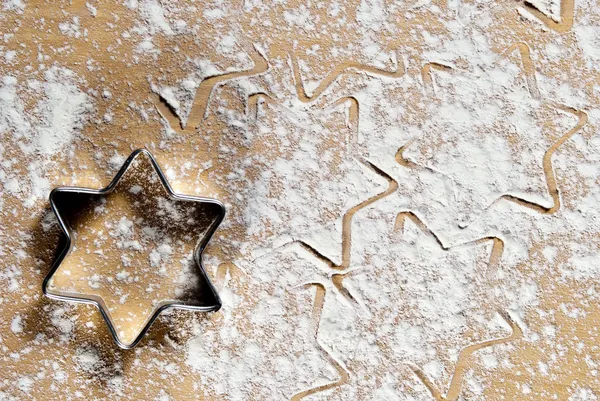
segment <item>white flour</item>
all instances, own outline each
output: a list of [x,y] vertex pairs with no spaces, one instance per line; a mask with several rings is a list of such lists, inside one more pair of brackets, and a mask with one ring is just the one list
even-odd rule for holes
[[[567,393],[571,401],[598,399],[596,370],[600,359],[593,349],[594,333],[568,330],[556,321],[587,325],[598,298],[600,141],[597,137],[600,94],[600,11],[594,2],[577,2],[573,30],[562,34],[518,4],[487,1],[336,2],[293,5],[280,2],[247,1],[235,7],[221,0],[184,4],[151,0],[132,0],[113,8],[92,1],[77,16],[66,8],[56,20],[35,21],[66,43],[105,47],[113,66],[99,67],[90,55],[85,68],[102,75],[102,87],[89,88],[81,73],[51,58],[73,49],[29,45],[27,54],[7,30],[0,50],[0,104],[0,210],[7,221],[18,220],[17,239],[1,234],[0,256],[10,259],[0,272],[9,300],[18,292],[20,303],[5,305],[9,318],[0,325],[1,362],[15,366],[34,366],[31,350],[44,349],[47,365],[10,376],[15,385],[0,384],[0,398],[29,395],[46,384],[56,391],[71,391],[64,373],[74,368],[80,396],[91,396],[89,384],[100,379],[111,395],[140,398],[133,371],[160,377],[147,385],[158,399],[176,399],[179,389],[221,400],[319,399],[432,400],[432,388],[451,399],[556,398]],[[159,160],[174,184],[222,199],[229,208],[226,222],[207,250],[205,263],[223,298],[223,310],[211,316],[164,317],[163,328],[124,363],[118,353],[81,343],[97,337],[98,325],[81,309],[44,306],[52,331],[37,327],[26,312],[37,299],[42,264],[26,228],[41,219],[48,230],[53,223],[39,213],[52,186],[86,174],[98,179],[115,172],[134,145],[160,150]],[[147,235],[147,264],[161,272],[192,262],[174,260],[176,240],[165,234]],[[135,248],[136,221],[119,219],[107,229],[124,248]],[[207,78],[252,70],[257,49],[269,62],[268,71],[231,78],[197,93]],[[565,1],[530,1],[529,5],[559,23]],[[0,20],[28,15],[30,5],[4,0]],[[125,255],[113,279],[124,284],[135,279],[126,271],[132,255]],[[567,356],[583,367],[580,380],[561,371]],[[116,68],[130,68],[134,75],[112,86],[109,81]],[[91,165],[77,162],[87,140],[94,145]],[[90,40],[99,29],[117,34],[109,45]],[[534,364],[518,360],[527,346],[541,354]],[[176,116],[156,112],[159,95]],[[106,283],[100,274],[87,278],[91,289]],[[194,112],[201,128],[182,130]],[[148,94],[140,97],[127,92],[128,81]],[[560,389],[538,389],[547,380],[560,381]],[[39,52],[37,67],[20,65]],[[89,125],[95,109],[105,122]],[[157,133],[147,141],[137,134],[143,130]],[[51,353],[58,341],[65,358]],[[495,376],[514,371],[513,379]],[[181,285],[192,278],[182,274]]]
[[[11,142],[16,144],[27,155],[40,155],[27,168],[27,172],[18,172],[26,176],[24,180],[17,177],[17,169],[11,168],[12,163],[10,159],[5,160],[4,166],[0,167],[0,182],[7,191],[24,199],[26,205],[33,206],[33,202],[46,197],[50,189],[45,170],[50,162],[48,158],[70,146],[82,128],[93,108],[90,97],[79,89],[78,84],[79,78],[70,70],[58,67],[52,67],[43,73],[44,81],[32,80],[21,82],[12,76],[4,76],[0,88],[0,132],[4,138],[8,135],[12,136]],[[20,91],[31,94],[41,92],[43,96],[30,113],[25,111]],[[4,147],[0,144],[0,154]]]

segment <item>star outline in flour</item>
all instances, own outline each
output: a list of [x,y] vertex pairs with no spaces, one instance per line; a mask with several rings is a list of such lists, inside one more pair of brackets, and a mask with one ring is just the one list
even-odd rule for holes
[[[315,286],[320,290],[340,294],[348,305],[357,310],[362,310],[366,305],[361,304],[344,282],[344,278],[362,270],[351,267],[351,253],[352,221],[356,212],[396,192],[399,186],[398,182],[385,170],[370,162],[366,164],[388,181],[388,189],[365,200],[346,211],[343,217],[343,237],[341,255],[341,262],[336,262],[302,239],[296,238],[277,247],[274,251],[287,252],[283,249],[296,245],[310,256],[323,263],[329,269],[327,280],[313,279],[299,283],[298,287]],[[460,395],[462,388],[462,381],[467,369],[471,366],[473,354],[480,349],[517,340],[522,336],[522,330],[505,310],[499,309],[498,313],[511,330],[509,336],[484,340],[469,345],[462,349],[453,370],[445,396],[426,376],[418,366],[410,366],[412,371],[433,397],[439,400],[455,400]],[[467,246],[475,246],[488,243],[492,248],[488,265],[488,269],[497,264],[502,255],[504,243],[500,237],[490,236],[447,246],[435,232],[425,225],[424,220],[409,210],[397,214],[396,226],[403,225],[404,220],[418,221],[417,226],[426,234],[431,235],[440,247],[445,251]],[[316,105],[323,94],[339,76],[349,72],[344,70],[336,74],[332,72],[318,84],[316,92],[309,96],[304,90],[296,59],[291,55],[291,65],[296,95],[301,102],[312,106]],[[270,103],[278,103],[273,97],[263,91],[249,95],[246,112],[247,116],[258,118],[258,107],[260,100]],[[342,386],[348,382],[349,372],[342,362],[336,361],[343,369],[340,373],[340,380],[336,383],[331,383],[326,386],[314,388],[295,396],[304,396],[329,390]],[[359,101],[353,96],[346,96],[329,103],[326,107],[336,106],[345,101],[350,100],[351,125],[358,131]],[[447,70],[453,68],[441,63],[428,63],[421,72],[425,84],[431,83],[431,69]],[[408,143],[397,151],[396,162],[403,166],[402,152]],[[314,315],[317,322],[317,340],[322,314],[318,313]],[[523,50],[524,44],[519,44],[518,49]],[[536,92],[536,88],[531,88],[532,92]],[[331,350],[327,354],[332,355]]]
[[[202,263],[202,253],[225,216],[226,210],[224,205],[218,200],[204,197],[187,195],[177,193],[172,189],[154,156],[147,149],[137,149],[129,156],[112,180],[105,188],[100,189],[66,186],[54,188],[49,195],[49,201],[61,231],[66,239],[66,243],[55,260],[50,270],[44,279],[42,285],[43,294],[49,298],[57,300],[96,305],[109,329],[111,335],[118,346],[124,349],[130,349],[136,346],[142,339],[158,316],[165,310],[174,308],[205,312],[216,312],[221,308],[222,303],[217,291],[207,274]],[[73,244],[72,231],[59,209],[56,202],[56,197],[61,194],[82,194],[102,196],[109,194],[115,189],[132,163],[141,155],[147,156],[150,163],[168,197],[174,201],[195,202],[217,206],[218,214],[194,249],[194,263],[200,276],[200,280],[205,284],[214,300],[212,305],[194,305],[179,301],[166,301],[154,308],[152,313],[135,339],[129,343],[123,342],[118,334],[105,302],[100,296],[92,294],[88,295],[52,290],[49,285],[54,275],[64,260],[71,251]]]
[[[544,99],[539,89],[536,76],[537,71],[531,55],[531,50],[528,44],[524,42],[516,42],[501,53],[502,58],[507,58],[513,53],[518,53],[519,67],[524,76],[524,82],[530,97],[531,101],[539,101],[547,108],[570,115],[577,120],[566,132],[558,135],[558,139],[552,141],[549,147],[545,150],[540,168],[545,181],[545,193],[551,198],[552,206],[545,206],[537,201],[508,190],[496,197],[496,199],[483,206],[481,210],[467,221],[459,222],[459,228],[466,228],[487,213],[499,202],[506,200],[535,211],[542,214],[555,214],[561,207],[561,197],[555,169],[552,162],[553,153],[569,139],[581,130],[588,120],[588,116],[585,111],[548,99]],[[406,157],[404,153],[410,145],[421,138],[413,138],[400,147],[395,157],[397,162],[406,167],[421,167],[440,175],[450,180],[455,187],[457,183],[454,178],[425,164],[417,163]],[[422,80],[426,91],[434,96],[436,87],[433,78],[433,70],[444,71],[451,71],[455,68],[443,63],[431,62],[425,64],[421,70]]]

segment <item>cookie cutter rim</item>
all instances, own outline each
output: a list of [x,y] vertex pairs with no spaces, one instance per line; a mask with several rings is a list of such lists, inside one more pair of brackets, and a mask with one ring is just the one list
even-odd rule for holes
[[[147,149],[137,149],[126,160],[109,184],[104,188],[100,189],[66,186],[54,188],[49,195],[49,202],[60,227],[66,238],[66,243],[53,263],[50,270],[44,279],[42,285],[43,294],[49,298],[64,301],[95,305],[99,310],[110,331],[112,337],[119,347],[123,349],[131,349],[139,343],[161,312],[168,309],[174,308],[204,312],[216,312],[221,308],[222,303],[217,291],[204,269],[202,261],[202,253],[225,216],[226,208],[220,201],[212,198],[179,194],[173,191],[157,161]],[[198,243],[194,251],[194,261],[201,277],[207,285],[215,300],[215,304],[207,306],[195,306],[176,301],[164,301],[160,306],[156,307],[135,339],[130,343],[125,343],[119,338],[115,326],[104,301],[100,296],[94,295],[83,296],[83,294],[53,291],[48,287],[50,280],[66,256],[70,253],[72,245],[71,231],[58,209],[55,199],[56,195],[62,193],[76,193],[96,195],[106,195],[111,193],[115,188],[136,157],[142,153],[147,156],[159,178],[163,187],[171,199],[183,201],[189,201],[212,204],[218,206],[219,213],[202,238]]]

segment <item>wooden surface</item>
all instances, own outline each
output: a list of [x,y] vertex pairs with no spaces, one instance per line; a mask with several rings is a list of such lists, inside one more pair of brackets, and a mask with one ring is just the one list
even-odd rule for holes
[[[78,86],[93,98],[94,114],[74,139],[67,152],[46,156],[24,153],[11,133],[2,133],[2,160],[13,160],[10,170],[27,178],[29,164],[43,159],[49,186],[72,185],[100,188],[108,183],[117,169],[109,161],[115,154],[126,155],[136,148],[148,147],[164,168],[178,170],[171,183],[178,192],[216,197],[231,205],[235,217],[235,189],[220,186],[231,165],[224,161],[223,146],[236,149],[235,157],[261,150],[259,145],[251,149],[226,136],[235,131],[223,110],[234,110],[237,116],[253,116],[258,105],[301,101],[319,109],[340,103],[348,106],[345,124],[332,124],[344,138],[354,135],[362,107],[349,89],[333,99],[327,89],[334,82],[345,83],[353,74],[366,73],[392,79],[405,73],[429,83],[431,71],[446,68],[423,58],[415,28],[443,34],[445,27],[432,15],[418,14],[413,19],[398,11],[396,31],[378,33],[380,49],[399,54],[397,69],[370,65],[359,50],[363,40],[350,23],[333,32],[308,31],[290,27],[281,16],[286,8],[299,7],[299,2],[280,3],[261,11],[244,11],[244,4],[224,2],[222,6],[237,9],[236,17],[210,21],[202,16],[209,5],[195,2],[190,10],[177,13],[189,26],[198,24],[197,35],[152,35],[156,53],[135,52],[144,35],[122,35],[144,21],[137,11],[112,2],[90,2],[98,11],[94,17],[84,2],[30,1],[22,12],[0,11],[0,32],[5,34],[0,50],[17,50],[15,61],[0,63],[0,75],[13,75],[21,81],[44,79],[44,71],[52,65],[65,66],[81,78]],[[0,274],[0,284],[6,289],[0,296],[0,397],[23,399],[161,399],[221,399],[185,361],[185,344],[192,335],[192,320],[210,320],[217,330],[223,323],[218,316],[193,316],[187,312],[177,312],[156,322],[141,345],[133,350],[119,350],[113,343],[99,313],[92,306],[71,306],[43,298],[40,285],[54,258],[60,237],[45,199],[35,199],[32,206],[24,206],[24,199],[3,191],[0,253],[4,272],[15,266],[20,270],[18,291],[8,290],[9,280]],[[588,291],[596,285],[562,278],[550,265],[537,284],[541,314],[527,313],[526,329],[510,320],[513,332],[508,338],[475,344],[459,352],[454,378],[443,388],[415,370],[423,384],[421,397],[442,400],[472,399],[501,400],[591,400],[600,383],[598,377],[600,308]],[[571,27],[580,16],[572,0],[562,1],[562,22],[557,23],[529,5],[514,1],[484,2],[479,7],[491,7],[490,48],[499,55],[510,49],[532,49],[534,60],[523,58],[524,69],[535,79],[534,69],[542,69],[546,82],[559,79],[586,94],[586,101],[566,111],[579,117],[579,126],[552,149],[544,163],[554,204],[574,212],[585,191],[577,183],[577,168],[564,162],[576,159],[576,146],[568,140],[575,132],[587,141],[598,133],[594,121],[586,121],[600,94],[592,85],[600,81],[600,72],[586,65]],[[193,63],[185,61],[197,57],[208,60],[221,71],[201,81],[186,128],[152,89],[151,83],[174,84],[194,70]],[[253,238],[241,228],[230,224],[207,250],[209,275],[222,288],[226,276],[244,276],[232,262],[239,257],[238,244]],[[276,73],[292,93],[256,93],[244,99],[230,82],[256,75],[277,67]],[[331,267],[350,267],[351,220],[357,212],[399,188],[397,183],[389,179],[387,192],[365,200],[344,212],[341,257]],[[321,392],[352,385],[352,371],[344,368],[316,343],[318,349],[339,376],[332,384],[289,390],[289,398],[320,397]],[[571,239],[561,235],[530,248],[530,259],[514,267],[525,272],[545,264],[540,251],[551,244],[559,250],[555,265],[568,258],[561,250]],[[325,287],[315,286],[309,298],[313,331],[306,330],[315,343],[325,296]],[[241,60],[216,50],[224,31],[236,36],[238,49],[247,56]],[[480,350],[499,345],[503,363],[491,369],[484,368],[478,356]],[[340,57],[332,56],[332,35],[342,35],[344,44],[355,46],[356,54]],[[571,57],[560,59],[544,58],[544,48],[558,38]],[[482,395],[462,391],[462,376],[476,376],[484,390]],[[82,349],[96,349],[98,360],[88,371],[77,361]],[[305,64],[304,78],[320,82],[308,95],[297,67],[298,58]],[[63,34],[58,25],[78,18],[78,34]],[[31,109],[42,96],[34,90],[23,94]],[[555,151],[562,154],[555,181],[550,162]],[[538,22],[522,19],[516,9],[523,6],[533,13]],[[17,334],[10,327],[16,313],[22,317],[23,330]],[[543,333],[552,326],[552,339],[535,341],[531,333]],[[24,376],[34,380],[28,393],[20,388],[19,382]],[[583,387],[591,391],[583,398],[569,398]],[[191,160],[193,170],[181,173],[180,166]],[[543,373],[539,365],[551,361],[550,373]],[[392,365],[388,373],[411,376]],[[266,15],[275,23],[263,26],[259,19]],[[435,2],[443,10],[449,10],[447,2]],[[102,97],[107,89],[113,94],[110,100]],[[63,372],[64,380],[55,380],[56,372]],[[577,320],[566,316],[577,309]],[[552,208],[531,213],[554,213]],[[315,6],[315,15],[327,16]],[[306,52],[318,44],[318,53]],[[588,233],[597,242],[598,231]],[[166,124],[174,131],[165,136]],[[401,60],[409,60],[406,72]]]

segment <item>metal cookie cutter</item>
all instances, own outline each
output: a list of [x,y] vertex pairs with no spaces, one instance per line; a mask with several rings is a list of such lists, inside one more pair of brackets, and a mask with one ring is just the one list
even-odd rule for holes
[[[114,341],[123,349],[129,349],[138,344],[159,314],[163,311],[170,308],[178,308],[196,311],[207,312],[219,310],[222,304],[219,296],[204,269],[202,263],[202,253],[214,233],[222,221],[225,215],[225,206],[217,200],[209,198],[177,194],[172,189],[157,162],[150,152],[145,149],[138,149],[130,155],[108,186],[100,190],[86,188],[72,187],[58,187],[51,191],[49,199],[53,211],[66,238],[66,245],[60,252],[51,269],[45,278],[42,285],[43,293],[50,298],[59,300],[90,304],[97,306],[107,324]],[[110,194],[115,188],[132,163],[141,154],[147,156],[159,178],[163,188],[170,199],[177,202],[196,202],[216,207],[218,214],[206,231],[194,250],[194,259],[200,278],[208,289],[209,294],[204,294],[203,298],[210,296],[213,300],[207,305],[193,305],[180,301],[162,301],[154,308],[151,316],[132,342],[123,342],[119,336],[105,302],[100,296],[53,290],[49,285],[58,268],[72,249],[73,242],[70,228],[60,211],[57,202],[57,197],[72,194],[78,194],[104,196]]]

